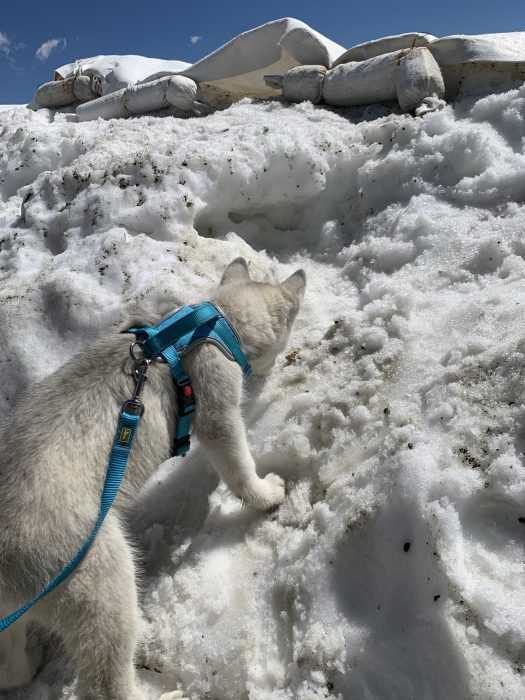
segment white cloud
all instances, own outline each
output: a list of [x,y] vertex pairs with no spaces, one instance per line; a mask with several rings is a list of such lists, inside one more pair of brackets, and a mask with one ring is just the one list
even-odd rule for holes
[[37,58],[41,61],[46,61],[49,57],[52,51],[58,48],[66,48],[67,43],[65,38],[53,38],[46,41],[39,47],[35,53],[36,58]]
[[0,52],[5,53],[3,54],[8,55],[10,53],[11,47],[11,41],[5,33],[1,32],[0,33]]
[[203,37],[198,35],[192,35],[190,38],[190,43],[193,45],[197,44],[198,42],[202,40]]

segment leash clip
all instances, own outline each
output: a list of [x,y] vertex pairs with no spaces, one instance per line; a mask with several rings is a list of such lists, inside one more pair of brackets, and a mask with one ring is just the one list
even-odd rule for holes
[[134,376],[135,386],[133,394],[130,400],[138,400],[142,392],[145,383],[147,379],[147,372],[151,361],[145,358],[134,370]]
[[138,416],[142,416],[144,412],[144,406],[140,398],[147,378],[147,373],[151,360],[144,357],[139,361],[134,352],[134,346],[140,343],[133,343],[130,347],[130,354],[136,364],[133,372],[133,376],[135,384],[131,398],[125,401],[120,412],[125,412],[131,415]]

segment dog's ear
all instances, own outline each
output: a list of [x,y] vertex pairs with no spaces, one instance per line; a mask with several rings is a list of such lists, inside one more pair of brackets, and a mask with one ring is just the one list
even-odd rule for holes
[[228,266],[222,275],[221,284],[222,285],[233,283],[237,283],[250,281],[250,277],[247,264],[244,258],[240,257],[233,260]]
[[306,280],[306,275],[304,270],[300,269],[295,272],[283,282],[281,283],[281,287],[286,290],[293,293],[295,295],[300,299],[302,299],[305,290]]

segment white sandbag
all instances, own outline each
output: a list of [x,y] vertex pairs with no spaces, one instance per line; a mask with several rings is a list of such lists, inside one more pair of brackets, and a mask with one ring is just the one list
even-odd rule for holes
[[76,112],[80,121],[86,121],[100,118],[104,119],[121,118],[129,116],[129,113],[125,105],[125,96],[127,88],[123,89],[78,106]]
[[298,66],[291,69],[284,74],[282,84],[283,97],[290,102],[296,102],[309,101],[315,104],[320,103],[322,96],[322,87],[326,72],[326,67],[319,65],[314,66]]
[[398,51],[381,55],[362,62],[347,63],[336,67],[328,71],[325,77],[323,85],[323,100],[328,104],[334,106],[349,106],[364,105],[384,101],[395,100],[397,96],[396,88],[398,65],[403,52]]
[[364,61],[379,55],[405,49],[426,46],[435,40],[435,36],[426,33],[413,32],[384,37],[374,40],[356,45],[346,51],[334,62],[333,67],[346,63],[357,61]]
[[397,96],[402,112],[412,112],[422,103],[424,99],[436,95],[439,99],[445,95],[445,85],[440,68],[430,51],[426,48],[417,48],[407,52],[400,57],[396,82]]
[[79,101],[81,102],[93,99],[94,95],[92,91],[91,81],[88,76],[73,76],[68,79],[53,81],[43,84],[38,88],[35,96],[35,100],[38,107],[43,108],[58,108],[67,106]]
[[184,112],[191,112],[197,92],[197,86],[195,82],[183,76],[170,76],[147,83],[128,87],[79,106],[76,111],[80,120],[85,121],[100,118],[106,119],[119,118],[141,114],[165,108],[171,105]]
[[38,88],[35,95],[35,100],[38,107],[45,108],[63,107],[75,103],[75,98],[73,86],[74,82],[74,78],[70,78],[66,80],[52,81],[45,83]]
[[154,81],[133,86],[129,88],[126,102],[129,112],[133,114],[139,114],[144,112],[163,108],[171,105],[182,111],[191,112],[197,92],[197,84],[192,80],[183,76],[170,76]]

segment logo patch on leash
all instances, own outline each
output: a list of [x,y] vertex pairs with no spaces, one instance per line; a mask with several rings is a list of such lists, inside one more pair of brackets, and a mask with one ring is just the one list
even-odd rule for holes
[[133,432],[132,428],[128,427],[122,427],[119,436],[119,443],[124,446],[128,446],[130,443],[132,438]]

